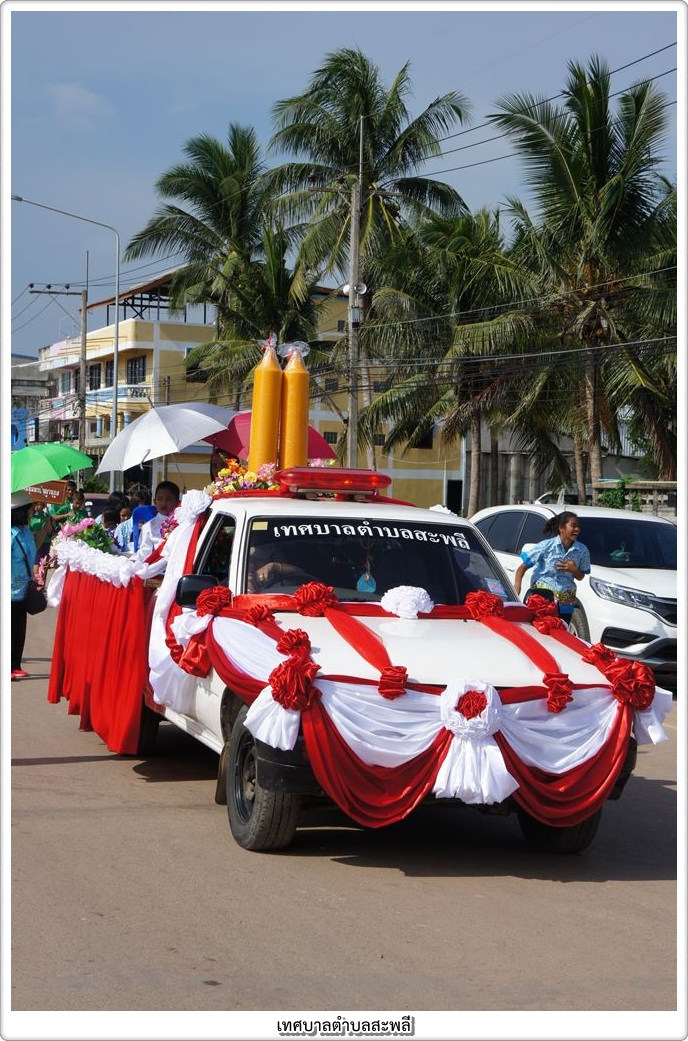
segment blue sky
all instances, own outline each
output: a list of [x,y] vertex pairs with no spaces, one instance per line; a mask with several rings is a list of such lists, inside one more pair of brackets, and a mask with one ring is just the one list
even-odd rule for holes
[[[4,239],[3,331],[8,337],[11,323],[13,352],[35,354],[40,346],[79,332],[78,298],[29,295],[28,284],[83,287],[88,259],[90,301],[114,293],[115,237],[109,230],[8,200],[13,193],[117,227],[124,250],[131,236],[143,227],[157,206],[154,184],[162,172],[181,159],[184,142],[203,132],[224,140],[229,122],[254,126],[264,146],[272,133],[271,110],[275,102],[302,91],[326,54],[342,46],[358,47],[377,64],[387,85],[406,62],[410,62],[413,116],[438,95],[457,89],[469,99],[472,114],[460,135],[445,143],[446,153],[420,171],[456,186],[471,208],[500,205],[509,193],[528,199],[521,165],[508,155],[514,150],[483,123],[502,95],[519,91],[553,98],[564,86],[570,59],[585,64],[593,53],[607,59],[614,92],[650,76],[673,103],[677,96],[677,65],[685,95],[682,64],[686,9],[679,3],[539,3],[528,6],[472,3],[380,4],[241,4],[168,4],[80,4],[74,9],[11,1],[2,5],[3,86],[2,97],[3,150],[12,160],[3,164],[3,226],[12,230]],[[172,262],[163,259],[121,266],[121,290],[168,269]],[[676,177],[676,104],[665,148],[667,177]],[[104,312],[90,317],[91,327],[104,323]]]

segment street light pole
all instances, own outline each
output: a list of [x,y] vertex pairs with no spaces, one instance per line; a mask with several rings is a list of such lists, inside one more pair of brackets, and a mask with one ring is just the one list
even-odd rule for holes
[[[87,217],[25,198],[19,195],[11,195],[12,201],[21,202],[64,215],[108,229],[114,233],[116,242],[115,293],[115,310],[113,356],[113,395],[111,429],[111,438],[116,437],[117,429],[118,369],[119,335],[119,308],[120,286],[120,236],[118,230],[112,225]],[[110,477],[110,491],[115,490],[115,472],[112,470]],[[83,393],[86,388],[82,388]]]

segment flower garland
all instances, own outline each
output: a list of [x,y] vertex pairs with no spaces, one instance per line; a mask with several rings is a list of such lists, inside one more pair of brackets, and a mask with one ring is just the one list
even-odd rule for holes
[[160,533],[162,541],[165,542],[169,537],[172,531],[179,526],[179,522],[175,515],[175,511],[172,511],[161,524]]
[[204,490],[209,496],[214,497],[229,495],[233,493],[254,490],[277,490],[280,486],[273,480],[278,466],[274,463],[265,463],[254,471],[234,460],[229,460],[227,466],[218,472],[216,480],[207,486]]
[[61,527],[55,538],[49,554],[42,558],[36,573],[37,583],[44,585],[47,569],[57,562],[56,548],[58,544],[68,539],[76,539],[93,548],[109,554],[116,554],[118,551],[114,540],[105,528],[91,517],[87,517],[76,523],[65,522]]

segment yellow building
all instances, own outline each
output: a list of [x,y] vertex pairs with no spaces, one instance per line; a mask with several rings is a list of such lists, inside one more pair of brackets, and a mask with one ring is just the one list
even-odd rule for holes
[[[57,396],[39,402],[41,440],[63,439],[81,445],[97,465],[114,435],[149,408],[184,401],[208,401],[206,384],[187,378],[185,359],[191,349],[215,337],[212,308],[196,307],[182,315],[170,313],[168,297],[171,273],[134,287],[120,294],[118,323],[114,319],[114,298],[90,305],[89,312],[106,308],[106,324],[85,334],[85,352],[81,336],[61,341],[39,350],[39,367],[57,382]],[[389,495],[425,506],[444,503],[460,513],[463,499],[464,461],[462,448],[455,446],[445,456],[434,437],[426,447],[390,454],[380,451],[385,432],[381,431],[371,452],[359,451],[359,466],[372,465],[392,478]],[[153,488],[160,479],[175,480],[182,489],[202,488],[208,483],[210,448],[203,441],[175,455],[152,460],[139,470],[116,476],[117,488],[142,480]],[[333,376],[318,387],[324,395],[312,399],[309,420],[334,447],[341,439],[347,416],[347,389]],[[317,295],[327,298],[317,339],[324,344],[346,338],[348,297],[339,291],[323,289]],[[250,409],[250,398],[241,401],[217,400],[217,404]],[[116,380],[113,373],[115,331],[117,335],[118,370]],[[116,388],[116,425],[113,421],[113,384]]]

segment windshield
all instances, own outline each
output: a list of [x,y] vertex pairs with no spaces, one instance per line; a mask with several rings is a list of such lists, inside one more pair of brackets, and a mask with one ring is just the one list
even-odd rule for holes
[[625,514],[617,518],[580,518],[581,533],[580,540],[589,550],[592,564],[608,567],[676,570],[677,564],[677,529],[673,523],[649,523]]
[[391,521],[359,522],[345,518],[327,518],[326,523],[321,517],[305,518],[256,518],[251,525],[245,587],[248,592],[290,593],[305,582],[319,581],[333,587],[338,599],[353,601],[378,601],[389,589],[402,585],[424,588],[435,604],[463,604],[467,592],[484,590],[495,594],[505,601],[517,598],[496,561],[488,557],[475,532],[457,525],[414,523],[413,527]]

